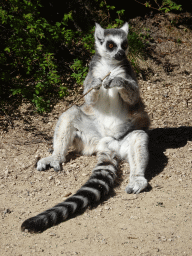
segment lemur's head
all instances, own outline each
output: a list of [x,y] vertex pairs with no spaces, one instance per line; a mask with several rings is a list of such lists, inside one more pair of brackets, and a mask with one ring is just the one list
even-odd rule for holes
[[129,27],[128,23],[127,22],[119,29],[103,29],[100,25],[96,23],[95,32],[95,45],[97,53],[107,60],[113,60],[120,61],[126,58],[128,47],[128,42],[127,38]]

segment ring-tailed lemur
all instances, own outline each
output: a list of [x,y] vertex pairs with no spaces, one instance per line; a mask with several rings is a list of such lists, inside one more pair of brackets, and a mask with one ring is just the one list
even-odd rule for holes
[[[52,167],[57,171],[60,170],[60,165],[64,162],[69,146],[74,145],[78,150],[84,154],[89,154],[97,153],[98,158],[98,162],[89,179],[75,194],[63,202],[48,210],[43,212],[36,216],[26,220],[21,227],[22,230],[28,229],[29,232],[40,232],[67,219],[79,210],[84,209],[94,202],[102,199],[104,195],[108,194],[114,183],[116,176],[118,164],[117,159],[125,159],[129,162],[130,168],[130,181],[126,188],[126,193],[138,193],[147,187],[147,181],[144,176],[145,171],[148,160],[148,136],[145,130],[149,127],[149,119],[147,114],[144,109],[144,105],[140,97],[138,84],[136,78],[129,62],[126,57],[128,46],[127,36],[129,27],[127,22],[119,29],[104,29],[98,24],[96,24],[95,33],[95,46],[96,52],[90,63],[88,74],[84,82],[84,90],[85,94],[91,87],[93,90],[85,96],[85,104],[80,107],[74,106],[62,114],[55,128],[54,141],[54,150],[53,155],[40,160],[37,165],[37,170],[41,171],[46,169],[48,165]],[[110,72],[112,73],[103,82],[100,80]]]

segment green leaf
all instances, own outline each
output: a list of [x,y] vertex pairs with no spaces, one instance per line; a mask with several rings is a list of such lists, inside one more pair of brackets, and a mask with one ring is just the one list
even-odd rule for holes
[[10,48],[7,47],[3,50],[6,51],[9,53],[10,53]]
[[56,21],[56,26],[59,27],[60,27],[61,23],[57,22]]

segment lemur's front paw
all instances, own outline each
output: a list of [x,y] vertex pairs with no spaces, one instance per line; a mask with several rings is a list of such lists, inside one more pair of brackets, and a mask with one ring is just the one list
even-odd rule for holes
[[137,194],[139,193],[146,188],[148,184],[147,180],[143,177],[138,177],[133,180],[135,181],[131,181],[127,186],[125,190],[128,194],[132,193]]
[[113,80],[109,77],[108,77],[104,79],[103,83],[103,87],[106,89],[108,89],[112,87],[110,86]]
[[39,171],[43,171],[50,167],[53,167],[54,169],[54,171],[60,171],[61,169],[59,161],[54,158],[54,156],[51,156],[44,158],[38,161],[37,166],[37,170]]
[[92,81],[92,85],[93,89],[98,90],[99,90],[102,84],[102,80],[99,78],[94,78]]
[[107,89],[116,87],[120,87],[124,86],[122,84],[122,79],[119,77],[111,78],[109,77],[105,79],[103,83],[104,88]]

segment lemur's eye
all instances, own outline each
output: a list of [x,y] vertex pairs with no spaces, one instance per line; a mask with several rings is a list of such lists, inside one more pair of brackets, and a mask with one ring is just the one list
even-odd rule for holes
[[109,40],[108,42],[107,40],[106,46],[109,51],[113,51],[117,46],[116,43],[111,40]]

